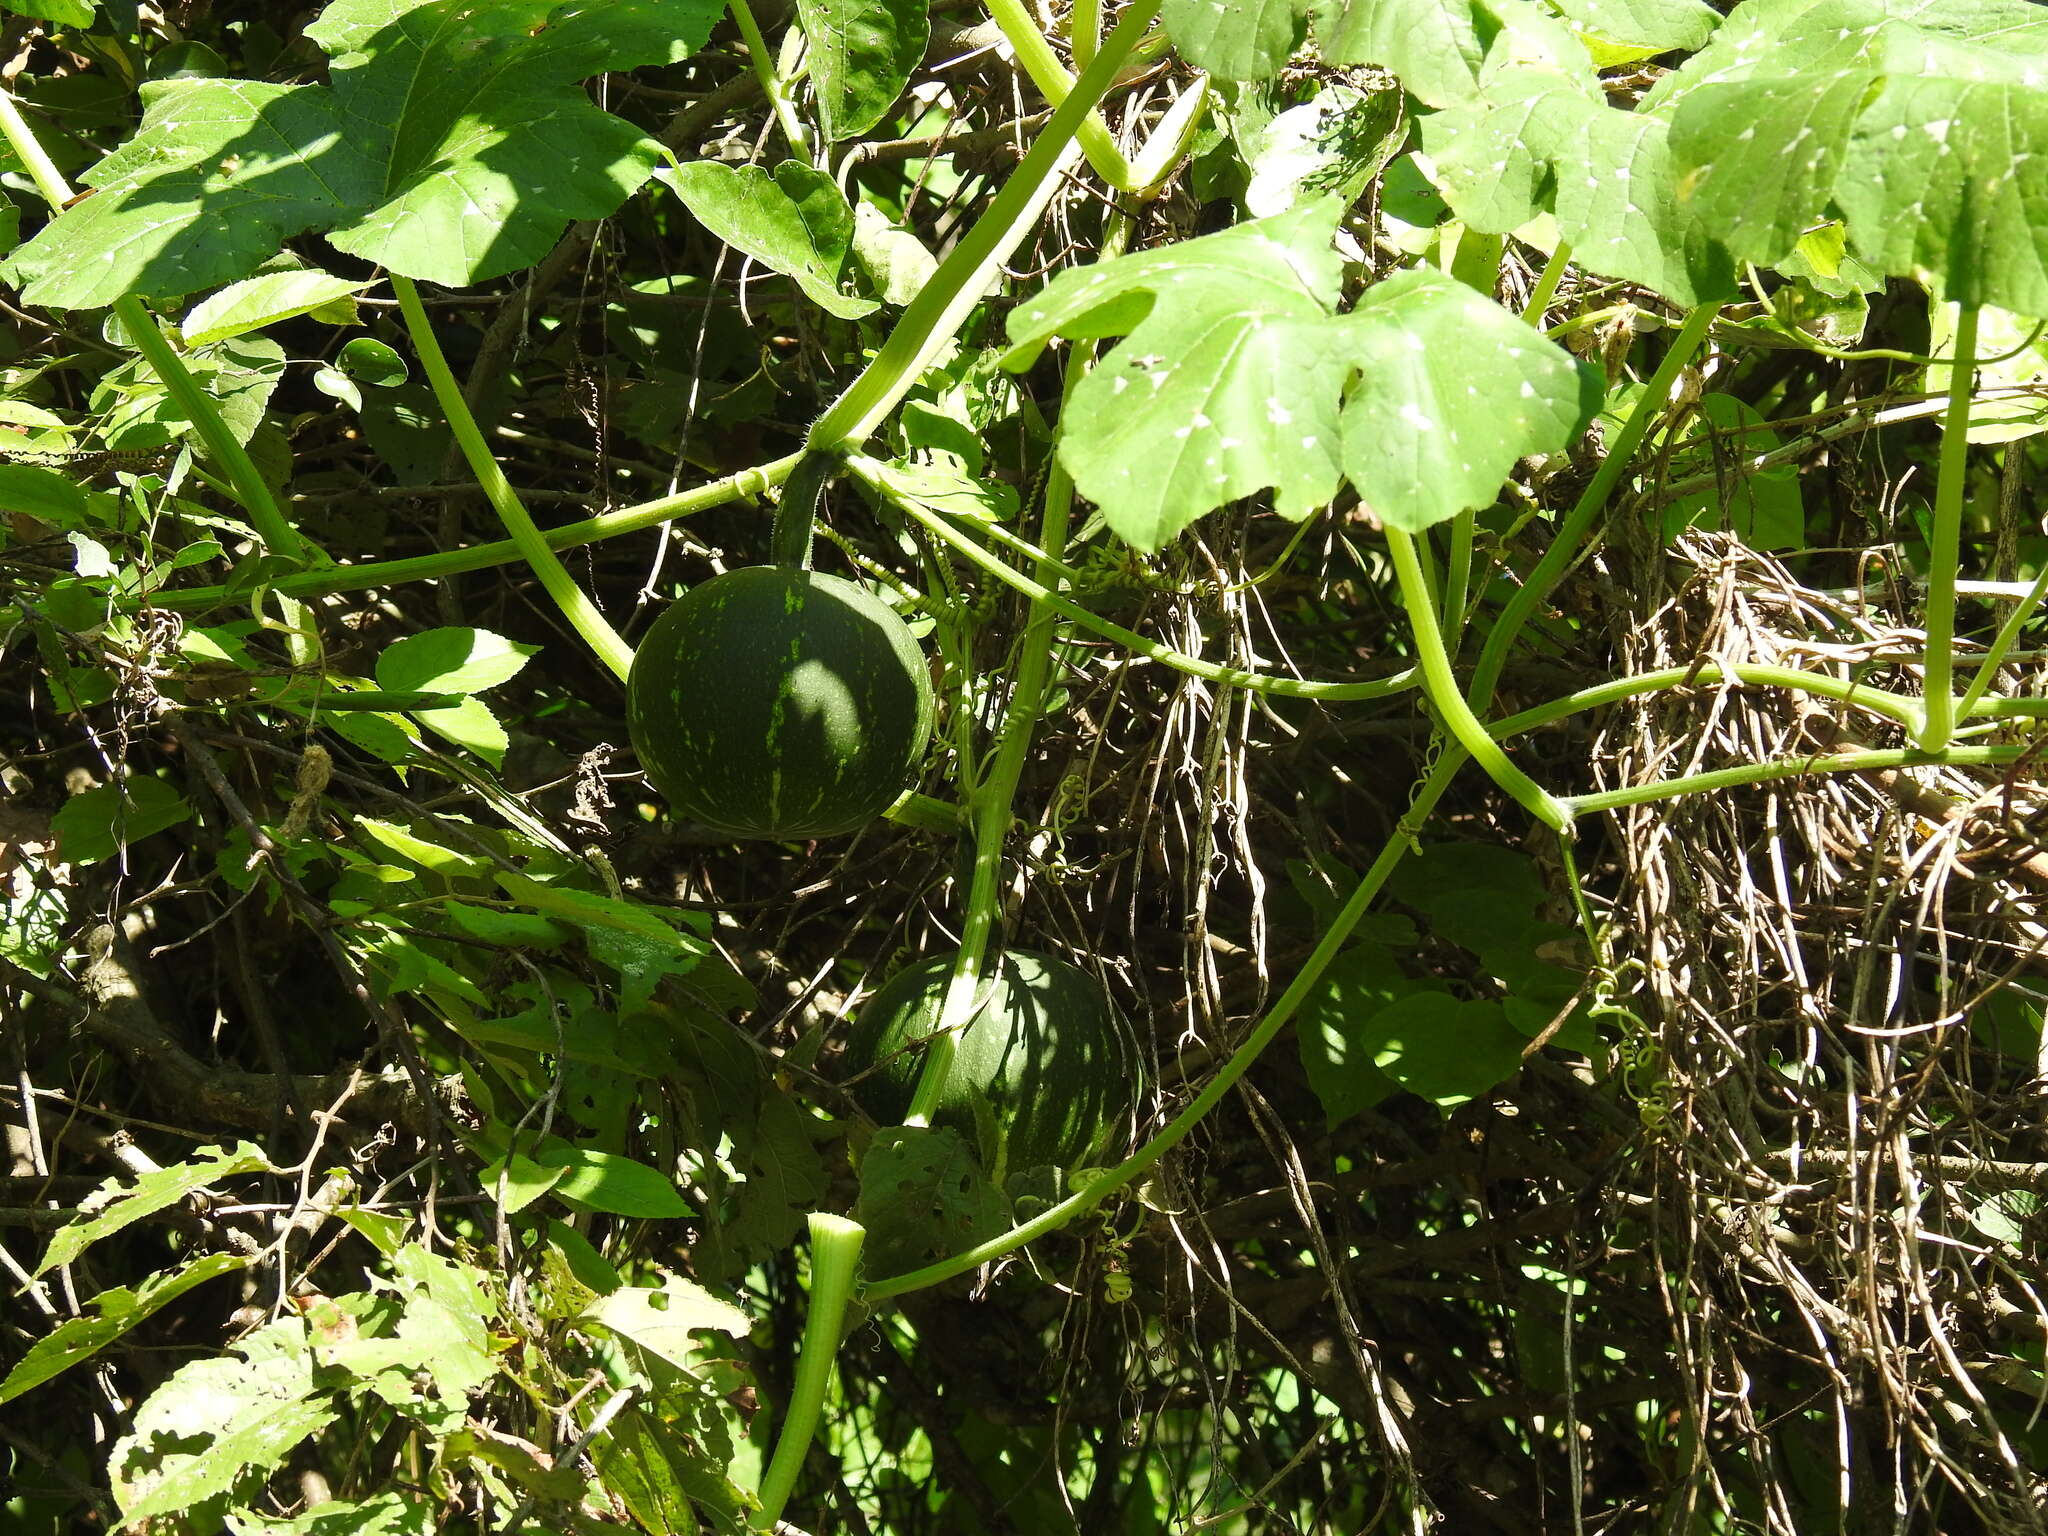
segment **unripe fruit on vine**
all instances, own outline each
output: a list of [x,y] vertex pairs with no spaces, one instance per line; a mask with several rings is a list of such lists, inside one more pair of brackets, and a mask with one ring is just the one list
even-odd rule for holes
[[678,813],[734,838],[801,839],[846,834],[874,820],[911,785],[929,741],[933,705],[926,664],[904,621],[869,591],[841,578],[792,567],[764,566],[733,570],[692,588],[657,620],[637,649],[628,680],[628,727],[643,770]]

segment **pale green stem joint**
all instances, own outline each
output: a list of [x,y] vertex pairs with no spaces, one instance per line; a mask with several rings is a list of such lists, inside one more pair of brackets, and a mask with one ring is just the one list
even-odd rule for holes
[[824,1401],[831,1383],[848,1303],[854,1291],[865,1228],[853,1220],[817,1211],[808,1217],[812,1249],[809,1301],[799,1359],[791,1395],[759,1493],[759,1506],[751,1520],[757,1530],[772,1531],[779,1523],[817,1429]]

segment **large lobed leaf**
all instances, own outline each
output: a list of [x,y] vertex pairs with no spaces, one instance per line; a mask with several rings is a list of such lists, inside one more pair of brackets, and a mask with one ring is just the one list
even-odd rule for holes
[[86,173],[94,194],[61,213],[6,266],[30,303],[69,308],[102,306],[127,293],[172,297],[246,276],[291,236],[320,228],[337,248],[418,279],[463,285],[519,269],[544,255],[569,221],[611,213],[655,168],[660,149],[634,126],[593,106],[579,83],[601,72],[679,60],[704,41],[721,8],[711,0],[336,0],[306,32],[332,56],[331,86],[285,86],[217,79],[173,80],[144,86],[144,120],[134,139]]
[[1412,531],[1492,501],[1518,457],[1564,448],[1594,407],[1593,386],[1569,357],[1477,293],[1433,271],[1405,272],[1372,287],[1349,314],[1336,313],[1342,267],[1330,243],[1341,206],[1326,197],[1218,234],[1065,273],[1010,317],[1010,367],[1025,367],[1051,337],[1127,336],[1078,387],[1061,426],[1060,459],[1119,536],[1144,549],[1158,548],[1200,515],[1270,487],[1281,514],[1298,518],[1330,500],[1347,477],[1381,518]]
[[2016,0],[1748,0],[1712,45],[1659,87],[1658,102],[1670,104],[1672,149],[1697,217],[1720,227],[1736,255],[1762,264],[1782,261],[1804,232],[1839,212],[1855,255],[1888,275],[1917,277],[1954,302],[2048,314],[2048,10]]

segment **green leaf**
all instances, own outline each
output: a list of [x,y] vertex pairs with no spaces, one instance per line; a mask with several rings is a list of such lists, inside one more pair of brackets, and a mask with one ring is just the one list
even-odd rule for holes
[[135,136],[80,178],[97,192],[68,208],[11,257],[6,268],[28,304],[95,309],[131,292],[153,297],[177,296],[245,276],[278,251],[288,237],[343,218],[349,208],[373,198],[382,182],[368,142],[338,129],[331,96],[324,87],[213,79],[180,79],[142,84],[143,120]]
[[217,1523],[229,1494],[253,1499],[263,1480],[301,1440],[337,1419],[324,1393],[316,1392],[304,1321],[294,1316],[259,1330],[234,1346],[241,1358],[208,1358],[180,1367],[135,1412],[132,1431],[116,1443],[108,1463],[109,1479],[128,1526],[168,1513],[202,1521],[209,1506]]
[[1009,1225],[1002,1198],[981,1171],[965,1139],[953,1128],[895,1128],[876,1134],[861,1165],[861,1180],[855,1218],[869,1230],[862,1262],[870,1274],[896,1274],[948,1256],[1003,1231]]
[[1377,944],[1362,944],[1340,953],[1302,1004],[1296,1023],[1297,1044],[1303,1068],[1332,1128],[1397,1092],[1400,1086],[1382,1071],[1373,1053],[1364,1046],[1362,1031],[1372,1018],[1397,999],[1432,987],[1428,982],[1410,978],[1401,971],[1391,951]]
[[387,344],[371,337],[357,337],[345,344],[336,356],[335,367],[355,382],[380,388],[389,388],[403,384],[409,375],[403,356]]
[[428,691],[465,694],[484,691],[516,677],[539,648],[510,641],[487,630],[454,626],[426,630],[406,637],[387,647],[377,658],[375,673],[379,686],[395,691]]
[[1803,233],[1839,209],[1856,255],[1884,273],[1921,279],[1958,304],[1995,305],[2027,314],[2048,314],[2048,20],[2039,7],[2008,0],[1953,6],[1906,5],[1893,0],[1753,0],[1687,66],[1662,82],[1658,95],[1676,102],[1671,145],[1699,217],[1720,229],[1736,255],[1768,265],[1788,257]]
[[247,1260],[234,1253],[207,1254],[179,1267],[150,1275],[134,1288],[116,1287],[97,1293],[90,1301],[95,1315],[67,1319],[31,1346],[0,1383],[1,1405],[87,1359],[146,1320],[149,1316],[204,1281],[245,1268]]
[[1436,272],[1410,270],[1372,287],[1348,316],[1334,314],[1341,265],[1329,244],[1339,205],[1324,198],[1217,234],[1067,272],[1011,315],[1008,367],[1026,367],[1049,337],[1129,335],[1078,386],[1060,427],[1060,458],[1118,535],[1141,548],[1156,549],[1206,511],[1271,487],[1280,514],[1297,519],[1329,501],[1347,476],[1382,519],[1412,531],[1492,501],[1518,457],[1565,447],[1593,409],[1592,382],[1568,356],[1482,296]]
[[371,281],[350,281],[312,268],[264,274],[232,284],[201,301],[188,312],[178,328],[187,346],[197,346],[266,327],[347,299],[375,285]]
[[192,814],[191,806],[166,782],[146,776],[132,776],[72,796],[52,817],[52,830],[56,832],[61,860],[76,865],[96,863],[153,834],[186,821]]
[[248,1511],[232,1512],[226,1517],[233,1536],[430,1536],[436,1528],[436,1505],[425,1499],[408,1493],[383,1493],[361,1500],[327,1500],[294,1518],[267,1517]]
[[893,307],[904,307],[923,289],[937,269],[937,261],[916,234],[894,222],[874,204],[863,200],[854,209],[853,253],[882,302]]
[[842,318],[857,318],[878,309],[877,301],[846,293],[855,214],[832,177],[795,160],[780,161],[772,175],[760,167],[699,160],[654,173],[674,190],[696,219],[724,243],[796,281],[803,293],[827,312]]
[[562,1168],[564,1175],[553,1187],[554,1194],[579,1206],[612,1214],[648,1218],[672,1218],[693,1214],[671,1180],[654,1168],[617,1154],[557,1144],[540,1148],[532,1154],[532,1162],[544,1169]]
[[0,463],[0,512],[25,514],[62,528],[75,527],[87,516],[88,496],[86,489],[56,471],[25,464]]
[[1757,471],[1740,462],[1779,448],[1780,440],[1756,410],[1734,396],[1717,392],[1705,395],[1698,403],[1695,441],[1704,436],[1707,448],[1674,453],[1670,473],[1676,478],[1720,467],[1721,485],[1668,503],[1662,511],[1664,536],[1668,539],[1686,527],[1729,528],[1754,550],[1802,550],[1805,546],[1805,512],[1798,468],[1789,464]]
[[1737,272],[1717,226],[1681,196],[1667,115],[1614,110],[1589,70],[1528,66],[1493,75],[1471,101],[1424,119],[1423,136],[1447,201],[1469,227],[1488,233],[1510,234],[1546,210],[1555,213],[1559,233],[1571,244],[1573,261],[1593,272],[1650,286],[1684,307],[1735,294]]
[[90,0],[5,0],[0,5],[0,9],[36,19],[79,28],[89,27],[94,19],[94,7]]
[[1315,22],[1323,57],[1334,63],[1375,63],[1393,71],[1410,94],[1431,107],[1447,107],[1469,99],[1486,72],[1520,61],[1561,65],[1585,60],[1584,48],[1561,22],[1529,0],[1321,0]]
[[820,127],[828,144],[863,134],[880,122],[903,91],[929,44],[929,17],[925,0],[797,0],[797,12],[809,49],[810,72],[815,91]]
[[1602,68],[1632,62],[1673,51],[1691,52],[1707,44],[1721,20],[1720,14],[1702,0],[1550,0],[1587,43],[1596,65]]
[[247,276],[293,235],[320,228],[338,249],[423,280],[463,285],[519,269],[546,254],[570,220],[606,216],[637,188],[660,160],[660,148],[634,125],[594,107],[579,82],[609,71],[680,60],[703,42],[720,11],[711,0],[615,0],[601,7],[540,0],[336,0],[305,32],[331,55],[331,87],[195,78],[144,84],[144,120],[135,137],[83,177],[98,193],[70,207],[12,257],[10,270],[30,303],[96,308],[128,292],[170,297]]
[[745,1312],[690,1281],[674,1275],[665,1275],[661,1287],[623,1287],[598,1298],[581,1313],[579,1322],[600,1324],[682,1369],[689,1369],[702,1354],[702,1344],[691,1336],[697,1330],[714,1330],[735,1337],[745,1337],[752,1325]]
[[1406,1090],[1448,1109],[1489,1091],[1518,1071],[1527,1040],[1508,1023],[1498,1002],[1461,1000],[1438,990],[1424,990],[1400,998],[1354,1027],[1354,1048],[1371,1057],[1380,1070]]

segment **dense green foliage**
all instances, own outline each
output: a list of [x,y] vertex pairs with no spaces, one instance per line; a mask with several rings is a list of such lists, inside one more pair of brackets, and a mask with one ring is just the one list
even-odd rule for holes
[[2043,1257],[2042,719],[2048,718],[2048,11],[2028,0],[822,0],[0,1],[0,1471],[0,1536],[411,1536],[1419,1532],[2036,1532],[2048,1503]]

